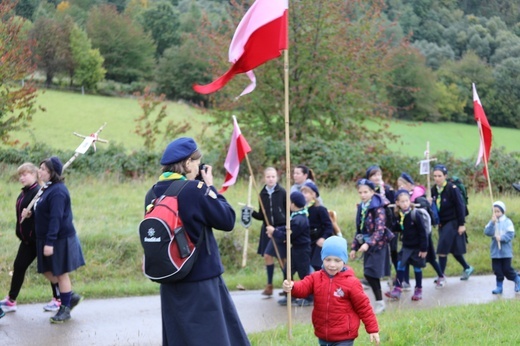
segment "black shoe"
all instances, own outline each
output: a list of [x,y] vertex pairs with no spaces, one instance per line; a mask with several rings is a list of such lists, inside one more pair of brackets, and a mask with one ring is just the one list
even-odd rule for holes
[[5,316],[5,312],[0,308],[0,318],[4,317]]
[[53,323],[63,323],[71,318],[70,312],[71,310],[72,309],[66,306],[62,305],[61,305],[59,310],[57,314],[54,316],[50,318],[50,322]]
[[279,296],[284,297],[288,296],[287,295],[287,292],[281,291],[280,293],[279,291]]
[[72,310],[83,300],[83,296],[80,295],[76,293],[72,293],[71,299],[70,302],[70,310]]

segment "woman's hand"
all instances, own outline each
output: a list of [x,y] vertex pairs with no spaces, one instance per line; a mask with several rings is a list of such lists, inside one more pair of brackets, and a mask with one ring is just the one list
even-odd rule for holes
[[44,256],[48,257],[53,255],[53,246],[51,246],[45,245],[43,251]]
[[359,249],[358,251],[363,252],[364,252],[368,251],[369,247],[370,246],[366,243],[364,243]]
[[458,231],[459,235],[461,235],[466,231],[466,227],[463,225],[458,227]]
[[426,258],[427,254],[427,252],[419,252],[418,256],[421,258]]
[[26,219],[31,217],[32,216],[32,212],[26,208],[24,208],[21,213],[21,215],[22,219]]
[[272,238],[272,234],[274,233],[275,228],[273,226],[269,225],[270,226],[266,226],[266,233],[269,238]]
[[325,240],[325,238],[320,238],[316,241],[316,245],[320,247],[323,247],[323,244]]
[[201,175],[204,181],[207,186],[212,186],[213,184],[212,166],[206,164],[204,169],[200,171],[201,173]]
[[351,250],[350,254],[349,252],[350,259],[354,260],[356,257],[356,252],[355,250]]

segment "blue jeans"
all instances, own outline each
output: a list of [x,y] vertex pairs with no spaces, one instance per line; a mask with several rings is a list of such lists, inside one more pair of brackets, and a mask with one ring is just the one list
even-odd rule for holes
[[319,340],[319,345],[322,346],[353,346],[354,344],[354,339],[335,342],[328,342],[324,340],[320,339]]

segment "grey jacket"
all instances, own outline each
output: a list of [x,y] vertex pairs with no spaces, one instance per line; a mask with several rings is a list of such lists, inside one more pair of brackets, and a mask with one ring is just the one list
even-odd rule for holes
[[485,235],[492,237],[490,249],[491,258],[512,258],[513,254],[512,241],[515,235],[514,225],[511,220],[504,215],[502,215],[497,221],[496,225],[501,238],[500,245],[501,245],[501,249],[498,248],[498,243],[495,238],[495,224],[492,220],[487,224],[484,230]]

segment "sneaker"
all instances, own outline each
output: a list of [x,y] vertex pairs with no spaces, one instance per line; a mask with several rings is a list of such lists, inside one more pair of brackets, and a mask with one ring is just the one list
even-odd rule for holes
[[0,307],[4,312],[15,312],[17,309],[17,305],[15,300],[14,302],[10,300],[9,296],[7,296],[2,300],[0,302]]
[[313,305],[313,301],[306,299],[296,299],[296,301],[294,301],[294,305],[304,307],[312,306]]
[[[282,306],[287,306],[287,297],[283,298],[279,300],[278,299],[278,304]],[[293,303],[294,305],[297,300],[294,298],[291,298],[292,305]]]
[[71,309],[69,307],[62,305],[61,305],[56,315],[50,318],[50,322],[53,323],[63,323],[68,320],[71,319],[71,315],[70,313]]
[[422,288],[415,287],[414,294],[411,299],[414,301],[422,300]]
[[464,270],[460,279],[463,280],[468,280],[471,275],[474,271],[474,268],[470,266],[470,267]]
[[61,305],[61,301],[56,299],[57,298],[53,298],[52,300],[43,307],[44,311],[54,312],[59,310]]
[[402,287],[402,291],[411,291],[411,287],[409,283],[405,282],[403,282],[401,289]]
[[385,310],[385,303],[382,299],[381,301],[376,301],[374,305],[374,313],[376,314],[380,314],[384,312]]
[[436,285],[435,288],[443,288],[446,284],[446,278],[444,277],[440,277],[435,280]]
[[520,276],[517,276],[515,280],[515,292],[516,294],[520,294]]
[[83,296],[82,296],[78,294],[73,292],[71,297],[70,304],[70,309],[72,310],[83,300]]
[[0,308],[0,318],[4,317],[5,316],[5,312]]
[[396,286],[397,287],[394,287],[392,291],[385,292],[385,296],[391,299],[392,300],[399,300],[401,295],[402,290],[401,288]]

